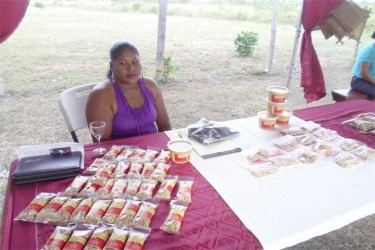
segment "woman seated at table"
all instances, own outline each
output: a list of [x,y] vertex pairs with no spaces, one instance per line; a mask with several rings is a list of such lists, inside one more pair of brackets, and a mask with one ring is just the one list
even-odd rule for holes
[[108,79],[95,86],[88,98],[86,109],[86,118],[88,123],[95,121],[104,121],[106,124],[105,131],[102,140],[108,140],[136,136],[170,130],[171,126],[169,117],[167,113],[163,97],[160,89],[156,82],[152,79],[141,75],[142,68],[139,53],[136,47],[129,42],[121,40],[114,43],[110,50],[110,68],[108,74]]
[[[357,59],[353,67],[352,73],[353,75],[351,82],[351,88],[356,91],[366,94],[371,98],[375,98],[375,43],[370,43],[360,50],[359,55],[358,53]],[[372,35],[372,38],[375,39],[375,31]]]

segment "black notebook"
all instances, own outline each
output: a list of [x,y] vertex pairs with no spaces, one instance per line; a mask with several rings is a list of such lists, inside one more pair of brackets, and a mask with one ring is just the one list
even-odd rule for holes
[[75,176],[80,173],[81,170],[80,165],[82,158],[81,152],[71,152],[69,153],[44,155],[29,157],[22,158],[19,162],[12,174],[12,178],[16,184],[21,184],[26,183],[65,178]]

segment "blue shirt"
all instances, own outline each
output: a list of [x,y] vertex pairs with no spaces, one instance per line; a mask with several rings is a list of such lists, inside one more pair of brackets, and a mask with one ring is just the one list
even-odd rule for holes
[[361,74],[360,73],[360,63],[365,62],[370,64],[369,68],[369,72],[372,77],[375,78],[375,44],[373,43],[366,45],[365,47],[361,49],[358,55],[355,63],[352,70],[352,74],[357,77],[362,78]]

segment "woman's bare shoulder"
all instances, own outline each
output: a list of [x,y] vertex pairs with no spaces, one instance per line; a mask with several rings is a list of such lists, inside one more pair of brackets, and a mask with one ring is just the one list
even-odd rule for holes
[[155,80],[149,77],[143,77],[143,80],[146,87],[151,91],[154,96],[155,97],[158,91],[160,91],[159,87]]
[[110,95],[113,91],[113,87],[111,81],[107,79],[107,80],[101,82],[96,85],[92,90],[91,95],[100,96]]

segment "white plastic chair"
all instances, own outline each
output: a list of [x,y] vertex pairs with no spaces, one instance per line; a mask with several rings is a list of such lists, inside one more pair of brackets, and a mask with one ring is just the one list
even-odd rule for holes
[[74,142],[79,142],[75,131],[87,127],[87,123],[85,111],[87,102],[88,96],[92,89],[97,83],[91,83],[71,88],[61,93],[59,97],[58,102],[60,110],[63,115],[65,121],[69,131],[70,132]]

